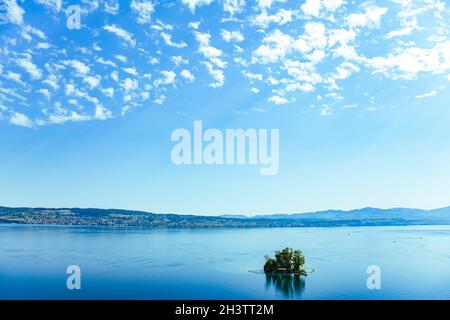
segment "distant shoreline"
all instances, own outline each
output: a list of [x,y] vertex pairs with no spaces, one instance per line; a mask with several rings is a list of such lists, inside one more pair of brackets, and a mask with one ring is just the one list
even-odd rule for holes
[[276,215],[248,217],[249,218],[226,216],[205,216],[147,213],[148,212],[113,209],[49,208],[20,208],[0,207],[0,223],[28,224],[37,225],[95,226],[102,227],[127,227],[187,229],[202,228],[243,228],[247,229],[258,228],[324,227],[354,227],[387,226],[441,225],[450,225],[450,208],[445,208],[430,210],[400,208],[388,209],[367,208],[348,211],[333,210],[309,213],[289,215]]

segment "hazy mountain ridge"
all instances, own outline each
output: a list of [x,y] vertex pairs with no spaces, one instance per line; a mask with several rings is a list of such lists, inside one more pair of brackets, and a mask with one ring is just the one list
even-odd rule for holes
[[[405,208],[398,208],[384,209],[369,207],[345,211],[343,210],[330,210],[292,214],[259,215],[258,215],[251,218],[279,219],[351,219],[375,219],[398,218],[409,219],[421,217],[428,217],[432,215],[435,210],[429,210]],[[450,207],[449,207],[436,210],[443,210],[448,216],[450,213]]]
[[346,211],[342,210],[329,210],[296,214],[257,215],[250,217],[239,215],[208,216],[168,214],[159,214],[142,211],[118,209],[74,208],[33,208],[23,207],[19,208],[5,207],[0,207],[0,223],[40,224],[61,225],[88,225],[111,226],[129,226],[183,228],[234,227],[250,228],[265,227],[300,227],[365,226],[412,225],[425,225],[450,224],[450,207],[428,210],[404,208],[380,209],[371,207]]

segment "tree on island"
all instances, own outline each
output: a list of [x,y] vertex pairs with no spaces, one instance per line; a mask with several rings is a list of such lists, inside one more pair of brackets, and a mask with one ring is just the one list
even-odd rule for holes
[[291,248],[287,247],[284,249],[275,251],[275,259],[272,258],[266,255],[265,257],[264,272],[267,273],[282,273],[300,275],[308,275],[303,267],[305,263],[305,258],[300,250],[294,250]]

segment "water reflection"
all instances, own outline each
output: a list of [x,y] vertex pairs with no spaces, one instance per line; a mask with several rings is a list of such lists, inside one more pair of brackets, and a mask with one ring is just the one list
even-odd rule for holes
[[273,288],[279,293],[281,293],[285,298],[294,299],[300,299],[305,289],[305,281],[303,277],[295,275],[277,274],[266,274],[266,289]]

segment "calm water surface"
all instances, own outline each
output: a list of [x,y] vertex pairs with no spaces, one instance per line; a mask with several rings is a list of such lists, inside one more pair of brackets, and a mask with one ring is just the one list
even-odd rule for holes
[[[51,226],[9,225],[0,224],[0,298],[43,299],[450,299],[450,226],[372,227],[348,228],[288,228],[266,229],[165,230]],[[286,246],[302,249],[307,261],[307,268],[315,271],[305,278],[269,277],[261,273],[249,272],[263,268],[264,256]],[[82,272],[81,291],[66,290],[66,267],[74,264],[80,266]],[[366,286],[367,275],[366,270],[369,265],[378,265],[381,269],[381,290],[368,290]]]

